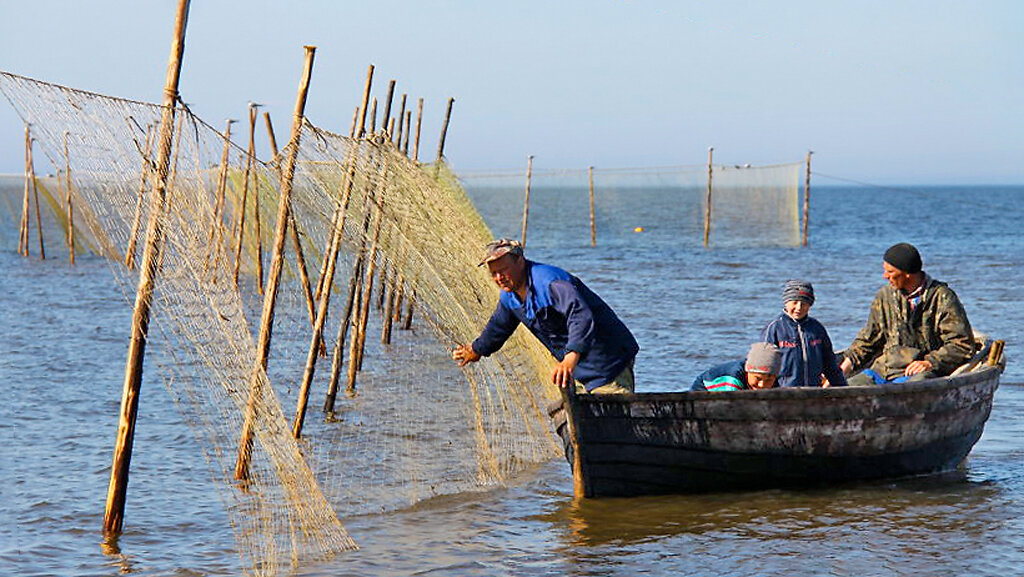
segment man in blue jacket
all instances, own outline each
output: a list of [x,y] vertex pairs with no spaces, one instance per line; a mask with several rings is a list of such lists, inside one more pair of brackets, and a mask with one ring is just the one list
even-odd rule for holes
[[552,372],[551,381],[562,388],[576,380],[578,390],[596,394],[617,394],[634,392],[633,362],[639,347],[633,335],[605,302],[576,277],[559,268],[525,259],[521,244],[515,240],[501,239],[487,244],[485,257],[479,266],[487,265],[494,281],[502,291],[496,309],[479,337],[468,345],[459,345],[452,353],[453,359],[463,366],[498,351],[519,325],[523,324],[550,352],[558,362]]

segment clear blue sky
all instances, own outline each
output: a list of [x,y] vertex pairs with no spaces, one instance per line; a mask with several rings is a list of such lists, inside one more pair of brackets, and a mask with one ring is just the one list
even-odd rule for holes
[[[376,94],[382,98],[389,78],[398,80],[398,91],[426,99],[424,148],[434,152],[445,98],[457,99],[445,153],[456,169],[522,168],[531,153],[538,168],[614,167],[703,163],[708,146],[715,146],[716,162],[761,164],[795,161],[813,148],[815,172],[879,183],[1024,183],[1024,3],[1015,1],[794,1],[790,2],[569,0],[465,1],[193,1],[180,92],[196,113],[218,128],[226,118],[244,118],[247,101],[265,103],[284,137],[301,70],[304,43],[318,46],[307,114],[316,125],[346,132],[369,64],[376,64]],[[12,0],[0,4],[0,69],[73,87],[135,99],[160,101],[176,0]],[[22,126],[5,100],[0,100],[0,173],[22,170]]]

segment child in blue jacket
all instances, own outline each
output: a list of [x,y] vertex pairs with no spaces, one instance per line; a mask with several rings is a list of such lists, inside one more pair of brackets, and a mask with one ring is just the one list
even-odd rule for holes
[[716,365],[697,376],[693,382],[690,390],[716,392],[771,388],[775,386],[781,363],[781,354],[776,346],[763,342],[752,343],[745,359]]
[[778,378],[778,387],[804,386],[846,386],[846,381],[838,365],[829,335],[822,324],[807,314],[815,300],[813,286],[808,281],[790,280],[785,283],[783,291],[783,314],[768,324],[762,332],[762,341],[778,346],[782,354],[782,365]]

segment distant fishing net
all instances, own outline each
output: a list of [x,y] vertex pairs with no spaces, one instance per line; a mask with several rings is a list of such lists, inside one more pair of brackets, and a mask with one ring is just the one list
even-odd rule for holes
[[[545,247],[561,244],[589,244],[591,239],[590,206],[591,181],[594,197],[595,233],[597,245],[626,247],[639,242],[687,243],[698,246],[702,243],[707,204],[708,169],[705,165],[631,168],[557,169],[533,170],[530,179],[530,204],[527,232],[528,245]],[[710,245],[715,246],[786,246],[800,243],[799,194],[802,162],[769,166],[734,166],[712,165],[712,184]],[[497,228],[500,235],[519,238],[527,178],[524,171],[503,173],[460,172],[459,176],[470,195],[484,202],[478,203],[491,209],[484,217]],[[634,234],[639,228],[646,234],[642,238]]]
[[[473,339],[494,308],[496,290],[476,261],[490,233],[446,166],[414,163],[382,136],[354,140],[305,123],[297,150],[287,146],[273,162],[258,162],[184,108],[177,115],[149,344],[150,376],[154,361],[186,420],[193,427],[220,482],[245,566],[253,574],[270,574],[356,546],[337,518],[399,508],[433,496],[500,484],[527,467],[558,455],[543,408],[557,393],[543,378],[552,361],[536,341],[518,332],[500,353],[460,371],[450,360],[450,347]],[[159,123],[161,107],[83,92],[0,72],[0,89],[32,130],[38,165],[45,158],[69,182],[76,232],[106,258],[128,294],[135,285],[150,207],[153,127]],[[253,372],[264,275],[277,213],[280,160],[294,152],[296,160],[291,210],[308,273],[303,275],[292,240],[287,244],[285,273],[278,298],[268,370]],[[253,394],[255,440],[246,481],[235,480],[239,435]],[[315,368],[305,424],[299,441],[292,434],[300,388],[310,349]],[[327,311],[322,347],[311,347],[311,329],[318,307]],[[58,193],[53,219],[65,226],[67,186]],[[120,383],[109,383],[113,399]]]

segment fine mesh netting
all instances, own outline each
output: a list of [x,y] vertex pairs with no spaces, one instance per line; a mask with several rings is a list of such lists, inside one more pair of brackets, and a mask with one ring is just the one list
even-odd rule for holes
[[[557,393],[544,379],[552,360],[539,344],[519,331],[492,359],[459,370],[450,359],[450,347],[473,339],[494,308],[496,290],[477,263],[479,250],[492,236],[444,163],[420,166],[380,133],[357,139],[303,123],[298,146],[293,140],[273,161],[261,162],[183,107],[177,111],[165,208],[160,216],[163,236],[149,338],[149,378],[160,376],[200,441],[221,487],[247,571],[269,575],[355,546],[338,518],[404,507],[425,498],[502,483],[532,464],[558,455],[543,408]],[[37,170],[58,174],[44,183],[52,193],[49,221],[61,227],[66,246],[70,197],[78,251],[91,250],[107,257],[127,295],[134,287],[149,219],[154,131],[162,113],[160,106],[88,93],[0,72],[0,89],[30,128]],[[295,155],[289,236],[267,370],[258,369],[255,343],[278,205],[281,159]],[[240,435],[248,414],[255,434],[246,480],[235,479]],[[307,411],[300,439],[293,435],[305,379],[308,385]],[[314,326],[322,326],[323,344],[313,340]],[[116,395],[119,383],[109,383],[109,395]]]
[[[671,222],[672,230],[663,232],[682,242],[697,245],[703,242],[704,226],[708,205],[708,166],[704,165],[624,169],[600,168],[578,170],[556,169],[532,170],[529,177],[530,197],[527,232],[527,242],[544,242],[550,239],[570,237],[589,242],[592,237],[590,217],[590,191],[592,182],[594,222],[593,235],[597,244],[615,243],[619,234],[653,223]],[[713,246],[787,246],[800,244],[800,184],[803,162],[768,166],[712,166],[709,244]],[[508,213],[521,213],[525,197],[527,178],[523,172],[508,173],[460,172],[458,177],[474,198],[485,199],[480,205],[491,207],[495,214],[483,214],[489,222],[508,221]],[[521,237],[521,226],[497,231],[502,236]]]

